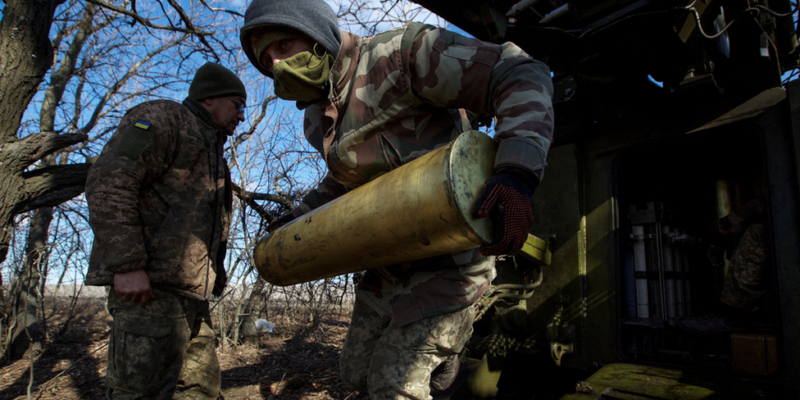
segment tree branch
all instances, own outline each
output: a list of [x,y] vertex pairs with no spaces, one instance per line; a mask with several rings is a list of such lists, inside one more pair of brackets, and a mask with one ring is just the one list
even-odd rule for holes
[[234,142],[231,146],[235,147],[246,140],[255,133],[257,127],[266,115],[266,110],[269,103],[275,100],[277,100],[277,96],[273,94],[267,97],[261,105],[261,109],[260,113],[251,124],[249,130],[237,136]]
[[8,143],[0,146],[0,160],[4,163],[6,167],[12,170],[23,170],[33,163],[57,151],[72,145],[79,143],[88,139],[88,136],[83,134],[65,134],[61,135],[55,132],[41,132],[36,134],[30,135],[21,140]]
[[208,9],[213,12],[223,12],[231,14],[239,17],[244,18],[244,15],[238,12],[226,9],[211,7],[207,4],[205,0],[200,0],[200,4],[201,3]]
[[96,124],[102,111],[113,96],[122,88],[125,83],[137,74],[139,68],[161,52],[174,46],[186,39],[189,35],[184,35],[169,42],[145,55],[142,59],[130,66],[126,74],[116,82],[108,88],[107,92],[97,104],[89,120],[78,132],[86,133],[90,132]]
[[78,29],[71,42],[58,68],[52,72],[50,85],[45,93],[44,100],[41,107],[40,129],[44,131],[50,131],[54,130],[57,105],[62,101],[63,94],[69,81],[75,74],[75,66],[84,46],[89,37],[94,32],[92,22],[96,13],[96,7],[92,4],[87,4],[82,17],[77,24]]
[[255,200],[264,200],[279,204],[289,209],[294,208],[294,204],[288,199],[282,196],[270,194],[249,192],[244,190],[233,182],[233,193],[260,215],[263,219],[267,220],[268,223],[272,221],[275,217],[262,206],[255,202]]
[[[169,4],[177,11],[182,21],[183,21],[187,28],[193,31],[197,31],[193,24],[190,17],[186,14],[182,7],[174,0],[168,0]],[[205,45],[214,56],[218,62],[219,61],[219,57],[216,53],[211,45],[207,41],[203,36],[198,35],[198,39]]]
[[79,195],[84,191],[87,173],[91,164],[83,163],[46,167],[23,173],[25,183],[22,189],[24,193],[23,200],[18,203],[14,210],[15,215],[41,207],[54,207]]
[[136,21],[142,24],[142,25],[156,29],[181,32],[201,36],[209,36],[214,34],[214,32],[201,31],[195,30],[193,26],[189,29],[184,29],[163,25],[154,24],[148,19],[141,16],[137,13],[128,10],[100,0],[85,0],[87,1],[111,10],[131,17]]

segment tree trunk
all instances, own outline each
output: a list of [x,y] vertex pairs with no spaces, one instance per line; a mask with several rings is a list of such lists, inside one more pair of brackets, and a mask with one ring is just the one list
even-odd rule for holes
[[[53,61],[53,51],[49,36],[55,9],[64,0],[6,0],[0,27],[0,102],[3,106],[0,110],[0,262],[4,261],[8,253],[13,227],[14,215],[24,211],[47,205],[55,205],[54,200],[62,202],[82,192],[87,166],[72,167],[66,171],[69,176],[66,181],[62,179],[62,171],[54,169],[30,173],[24,172],[31,164],[60,149],[86,139],[86,135],[59,135],[52,132],[44,132],[19,139],[18,133],[23,115]],[[28,301],[12,301],[11,308],[4,299],[0,299],[0,319],[8,323],[7,312]],[[38,272],[35,268],[20,276],[21,281],[38,281]]]
[[243,337],[242,344],[245,346],[258,347],[258,332],[255,327],[255,322],[258,316],[254,313],[257,308],[257,304],[265,286],[265,281],[259,278],[258,278],[254,286],[244,309],[245,314],[242,323],[241,333]]
[[21,190],[25,184],[22,173],[35,159],[29,159],[34,154],[7,154],[11,151],[19,150],[13,145],[18,141],[17,134],[24,113],[40,84],[53,62],[52,47],[49,36],[55,9],[60,2],[56,0],[41,1],[15,0],[7,0],[3,12],[3,18],[0,22],[0,104],[4,105],[0,111],[0,193],[4,193],[0,198],[0,262],[5,260],[10,240],[12,223]]
[[255,323],[256,319],[254,315],[250,314],[242,316],[242,324],[241,328],[242,340],[242,346],[247,347],[258,347],[258,331],[256,330]]
[[[23,114],[52,62],[52,47],[49,38],[49,33],[57,1],[40,1],[10,0],[6,2],[0,27],[0,96],[0,104],[4,104],[0,112],[0,152],[6,152],[5,144],[15,142]],[[24,184],[19,166],[7,163],[4,156],[0,158],[0,193],[4,193],[0,199],[0,263],[7,255],[11,232],[11,224],[16,203],[16,194]]]
[[[41,348],[40,338],[44,336],[43,328],[36,310],[41,309],[45,289],[37,290],[41,280],[46,279],[46,271],[43,267],[47,264],[49,230],[53,217],[53,207],[43,207],[35,210],[30,224],[25,258],[20,276],[11,295],[15,302],[12,313],[16,328],[11,334],[11,357],[15,358],[22,355],[28,344],[28,337]],[[93,31],[93,21],[97,8],[91,3],[87,4],[72,40],[57,69],[51,74],[50,85],[45,94],[41,108],[39,128],[43,132],[54,131],[57,106],[62,100],[66,85],[75,73],[75,66],[85,43]],[[49,167],[54,164],[56,156],[47,156],[40,162],[39,169]],[[66,164],[68,158],[62,157],[61,164]],[[22,335],[27,329],[28,335]]]
[[15,141],[23,114],[52,63],[52,47],[49,36],[55,9],[60,2],[56,0],[41,1],[17,0],[6,0],[3,12],[3,18],[0,24],[0,103],[4,105],[0,113],[0,142],[5,143]]
[[9,349],[11,358],[16,359],[22,356],[30,345],[34,348],[40,348],[44,335],[38,312],[42,295],[39,291],[42,267],[47,259],[47,243],[49,227],[53,217],[53,208],[40,208],[35,211],[31,223],[26,249],[26,257],[19,278],[12,289],[11,294],[15,299],[13,311],[13,319],[16,323],[11,339],[11,344]]

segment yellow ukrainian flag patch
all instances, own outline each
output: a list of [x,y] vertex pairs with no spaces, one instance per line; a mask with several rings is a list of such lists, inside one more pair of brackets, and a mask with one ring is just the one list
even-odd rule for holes
[[150,123],[146,121],[142,120],[137,120],[137,122],[133,125],[136,127],[141,129],[146,130],[150,127]]

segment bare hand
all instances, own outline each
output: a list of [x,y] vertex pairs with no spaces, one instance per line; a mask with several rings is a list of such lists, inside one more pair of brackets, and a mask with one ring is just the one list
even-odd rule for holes
[[118,273],[114,275],[114,290],[118,295],[127,301],[138,303],[145,303],[155,298],[150,283],[149,278],[144,270],[139,269],[123,273]]

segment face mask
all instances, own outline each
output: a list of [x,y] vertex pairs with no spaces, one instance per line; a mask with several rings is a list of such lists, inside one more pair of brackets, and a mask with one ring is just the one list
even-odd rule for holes
[[324,87],[334,61],[334,57],[326,52],[321,57],[309,50],[295,55],[274,65],[272,72],[274,77],[274,90],[276,95],[282,99],[306,102],[321,99],[325,97]]

